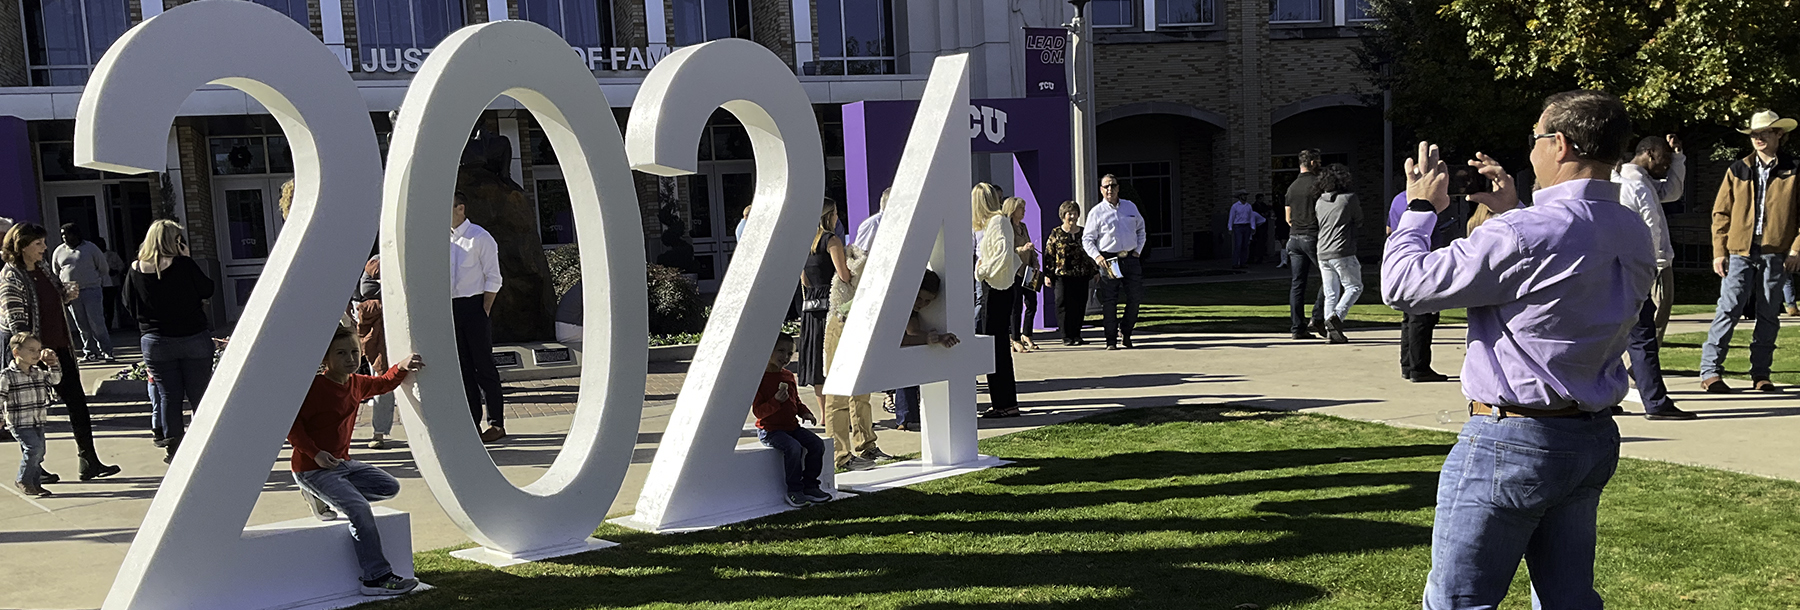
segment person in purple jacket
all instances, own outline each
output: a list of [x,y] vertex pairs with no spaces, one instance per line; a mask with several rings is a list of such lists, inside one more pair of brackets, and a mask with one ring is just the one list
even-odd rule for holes
[[1523,557],[1531,576],[1534,607],[1600,609],[1604,604],[1593,585],[1598,500],[1617,467],[1620,436],[1611,411],[1627,393],[1627,374],[1622,358],[1644,297],[1658,274],[1648,226],[1619,202],[1619,186],[1609,178],[1628,142],[1632,124],[1621,101],[1607,93],[1582,90],[1549,96],[1530,138],[1530,158],[1539,187],[1532,207],[1507,213],[1520,204],[1516,186],[1502,167],[1483,153],[1470,163],[1494,182],[1494,191],[1469,196],[1499,213],[1447,248],[1432,251],[1429,237],[1439,212],[1449,207],[1447,169],[1434,146],[1421,142],[1418,159],[1407,161],[1409,203],[1389,238],[1381,276],[1384,302],[1408,314],[1468,308],[1467,354],[1460,378],[1471,416],[1441,471],[1433,530],[1432,567],[1425,584],[1425,610],[1492,608],[1499,606]]

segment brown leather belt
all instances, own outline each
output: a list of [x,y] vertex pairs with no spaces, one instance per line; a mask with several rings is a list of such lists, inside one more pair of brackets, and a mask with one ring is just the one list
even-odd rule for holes
[[1489,405],[1478,401],[1470,401],[1470,415],[1493,415],[1498,414],[1503,417],[1553,418],[1581,416],[1587,413],[1576,407],[1568,407],[1552,410],[1548,410],[1518,407]]

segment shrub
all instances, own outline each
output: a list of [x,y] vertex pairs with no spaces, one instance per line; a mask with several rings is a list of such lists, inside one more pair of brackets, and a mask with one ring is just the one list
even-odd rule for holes
[[650,263],[647,269],[647,282],[649,306],[649,332],[654,335],[689,333],[697,333],[705,327],[705,316],[696,282],[682,275],[679,270]]
[[554,293],[559,301],[562,297],[580,278],[580,261],[578,247],[574,244],[566,244],[549,251],[546,256],[552,279]]

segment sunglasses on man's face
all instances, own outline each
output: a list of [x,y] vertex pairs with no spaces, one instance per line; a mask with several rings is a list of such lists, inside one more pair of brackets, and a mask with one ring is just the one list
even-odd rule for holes
[[1119,185],[1113,184],[1102,184],[1100,188],[1104,190],[1109,189],[1115,189]]

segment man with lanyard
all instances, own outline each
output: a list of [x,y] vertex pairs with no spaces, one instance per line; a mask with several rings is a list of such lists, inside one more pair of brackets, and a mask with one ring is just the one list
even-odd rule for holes
[[1793,158],[1778,152],[1784,139],[1797,125],[1793,118],[1782,118],[1771,110],[1755,113],[1748,128],[1738,130],[1749,136],[1755,153],[1733,163],[1725,175],[1715,201],[1712,218],[1713,271],[1722,278],[1716,313],[1703,349],[1700,367],[1701,385],[1709,393],[1724,393],[1732,391],[1721,379],[1730,339],[1747,300],[1754,301],[1755,323],[1750,349],[1750,373],[1754,389],[1766,392],[1780,391],[1769,377],[1780,324],[1778,319],[1788,274],[1800,269],[1800,210],[1796,209],[1796,165]]
[[[1133,348],[1132,335],[1144,290],[1141,262],[1142,253],[1147,237],[1147,225],[1134,203],[1120,198],[1120,184],[1114,175],[1108,174],[1101,178],[1102,201],[1089,210],[1082,240],[1085,253],[1096,260],[1101,270],[1096,291],[1103,309],[1103,323],[1108,351],[1119,349],[1118,339],[1122,338],[1124,349]],[[1115,317],[1121,287],[1125,293],[1126,305],[1122,327]]]
[[1539,186],[1532,207],[1520,209],[1517,187],[1500,165],[1483,153],[1470,163],[1493,181],[1495,190],[1470,196],[1500,213],[1445,249],[1431,251],[1430,234],[1438,213],[1449,206],[1448,170],[1435,147],[1421,142],[1417,160],[1407,160],[1409,206],[1389,238],[1381,276],[1384,301],[1408,313],[1468,308],[1467,352],[1461,377],[1471,416],[1442,467],[1433,529],[1432,564],[1422,603],[1426,610],[1496,608],[1508,591],[1522,557],[1528,565],[1535,607],[1599,609],[1603,603],[1593,585],[1597,509],[1602,491],[1616,469],[1620,437],[1610,410],[1627,394],[1627,376],[1622,359],[1631,328],[1656,276],[1655,257],[1646,223],[1619,202],[1619,186],[1608,179],[1629,139],[1632,123],[1619,99],[1597,91],[1571,91],[1550,96],[1530,136],[1530,158]]

